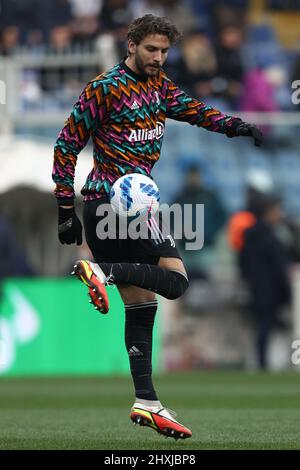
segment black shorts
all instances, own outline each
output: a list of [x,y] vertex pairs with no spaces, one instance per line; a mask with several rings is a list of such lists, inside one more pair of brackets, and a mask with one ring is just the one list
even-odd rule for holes
[[[106,238],[101,240],[97,235],[97,226],[100,221],[104,219],[105,215],[101,216],[96,215],[97,208],[101,204],[109,204],[109,199],[105,197],[97,200],[84,202],[83,218],[86,240],[96,262],[112,262],[110,263],[123,262],[136,263],[157,265],[159,261],[160,257],[164,257],[181,258],[171,235],[161,236],[157,240],[150,237],[146,239],[140,238],[135,240],[130,238],[124,239],[118,238],[118,232],[116,239]],[[159,224],[162,224],[160,216],[159,218]],[[113,213],[112,209],[109,210]]]

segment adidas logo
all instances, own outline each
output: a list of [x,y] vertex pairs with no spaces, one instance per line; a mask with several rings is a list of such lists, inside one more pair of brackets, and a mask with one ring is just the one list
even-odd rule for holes
[[133,104],[130,106],[131,110],[135,110],[140,108],[140,105],[134,100]]
[[169,239],[170,243],[171,243],[171,247],[175,247],[175,245],[176,247],[175,242],[171,235],[167,235],[167,237],[165,238]]
[[143,354],[137,347],[133,346],[129,349],[128,353],[129,357],[136,356],[143,356]]

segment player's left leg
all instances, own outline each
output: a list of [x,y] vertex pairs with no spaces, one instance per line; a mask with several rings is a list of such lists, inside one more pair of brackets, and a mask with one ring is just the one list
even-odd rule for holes
[[152,383],[152,345],[153,329],[157,307],[157,301],[154,293],[148,291],[134,286],[117,286],[125,307],[125,343],[129,359],[131,372],[134,384],[136,397],[142,400],[146,400],[150,403],[154,402],[158,403],[158,399]]
[[[132,421],[143,426],[148,426],[167,437],[180,438],[185,439],[192,435],[191,431],[176,420],[173,413],[162,405],[158,398],[152,382],[152,341],[154,321],[157,308],[157,303],[154,293],[134,286],[118,286],[119,291],[125,306],[125,314],[126,318],[125,327],[125,343],[129,357],[130,367],[135,389],[135,401],[130,416]],[[182,261],[174,258],[160,260],[161,265],[172,268],[184,269]]]
[[[143,289],[135,286],[125,285],[120,285],[114,280],[117,285],[125,306],[126,321],[125,326],[125,341],[129,357],[131,370],[136,392],[136,399],[131,411],[131,417],[132,421],[141,425],[148,426],[165,435],[176,438],[186,438],[192,435],[191,431],[176,421],[170,411],[163,407],[157,397],[152,381],[152,340],[154,321],[157,308],[157,304],[153,290],[160,292],[160,284],[153,278],[155,284],[151,284],[149,279],[149,285],[152,289]],[[101,269],[104,263],[96,264],[82,259],[75,265],[75,274],[86,283],[90,291],[95,288],[96,301],[99,308],[104,314],[108,308],[103,302],[104,296],[102,289],[105,289],[105,285],[110,276]],[[160,258],[157,266],[150,266],[166,273],[174,271],[185,279],[186,273],[182,261],[176,258],[166,258]],[[142,273],[149,269],[149,265],[136,264],[142,281]],[[114,265],[126,265],[131,263],[114,263]],[[159,288],[153,289],[154,285]],[[101,300],[97,299],[98,294]],[[105,308],[105,312],[100,309]]]

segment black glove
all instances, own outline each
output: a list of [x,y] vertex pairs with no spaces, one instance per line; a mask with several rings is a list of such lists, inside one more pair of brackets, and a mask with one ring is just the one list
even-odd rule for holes
[[64,244],[70,244],[77,243],[77,245],[82,245],[82,225],[80,221],[75,212],[74,207],[66,208],[59,206],[58,236],[61,243]]
[[244,136],[249,136],[253,138],[255,146],[261,146],[263,141],[263,137],[262,133],[255,125],[244,122],[240,120],[239,121],[237,120],[228,130],[225,134],[229,137]]
[[263,141],[263,136],[261,131],[254,125],[243,122],[236,128],[237,135],[244,136],[249,136],[253,137],[255,146],[261,146],[261,145]]

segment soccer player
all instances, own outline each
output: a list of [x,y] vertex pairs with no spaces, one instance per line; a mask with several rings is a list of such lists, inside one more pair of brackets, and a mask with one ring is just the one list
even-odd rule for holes
[[193,433],[177,421],[172,413],[160,403],[152,382],[152,333],[157,306],[156,293],[169,299],[176,299],[185,292],[189,284],[187,274],[181,258],[171,237],[166,237],[159,243],[148,240],[99,239],[96,234],[96,226],[99,221],[96,212],[98,205],[109,202],[108,196],[111,186],[120,176],[136,172],[149,176],[160,155],[166,118],[184,121],[210,131],[222,133],[229,137],[242,136],[254,137],[255,145],[261,145],[262,135],[258,129],[236,117],[229,116],[187,95],[168,78],[162,68],[170,48],[180,37],[179,30],[167,19],[148,14],[131,22],[128,31],[128,57],[112,69],[99,75],[87,84],[59,135],[55,146],[53,179],[56,184],[55,194],[58,202],[59,212],[58,233],[62,244],[82,243],[82,225],[75,212],[73,183],[77,156],[92,136],[94,151],[94,165],[81,192],[85,201],[83,217],[86,239],[95,261],[79,260],[75,266],[74,273],[87,286],[93,305],[102,313],[107,313],[109,309],[106,284],[114,283],[117,287],[125,306],[125,339],[135,391],[135,401],[130,415],[133,422],[151,427],[159,433],[176,438],[189,438]]

